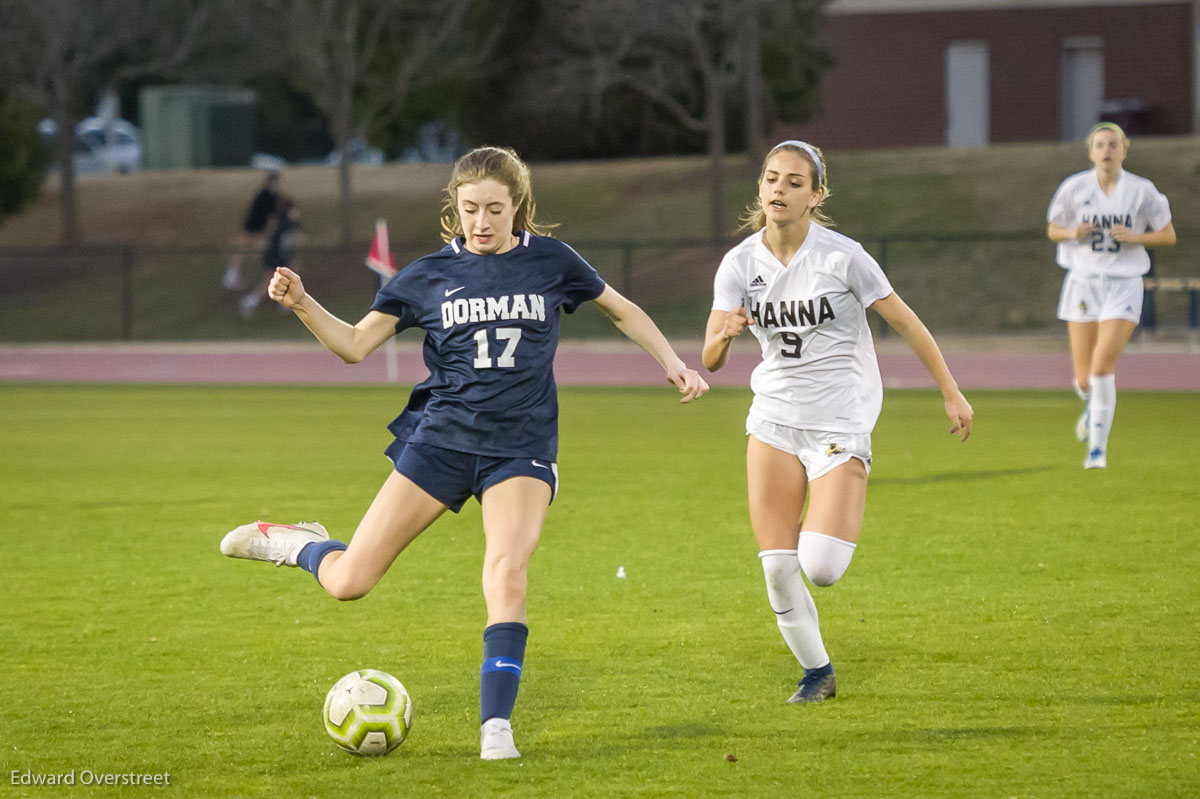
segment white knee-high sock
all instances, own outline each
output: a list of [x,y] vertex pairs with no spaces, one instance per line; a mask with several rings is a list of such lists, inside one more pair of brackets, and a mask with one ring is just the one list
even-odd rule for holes
[[1116,396],[1115,374],[1102,376],[1092,375],[1088,408],[1089,416],[1088,446],[1090,452],[1100,451],[1105,452],[1115,412]]
[[776,550],[763,550],[759,554],[764,571],[769,601],[776,615],[777,623],[785,641],[800,664],[806,669],[824,666],[831,662],[821,639],[817,610],[805,583],[795,550]]

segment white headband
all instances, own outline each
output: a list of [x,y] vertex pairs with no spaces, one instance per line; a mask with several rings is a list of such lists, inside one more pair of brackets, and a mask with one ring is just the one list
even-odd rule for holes
[[818,177],[817,188],[823,187],[823,170],[821,158],[810,144],[797,140],[786,140],[776,145],[773,149],[778,149],[784,146],[793,146],[804,150],[811,158],[816,168]]

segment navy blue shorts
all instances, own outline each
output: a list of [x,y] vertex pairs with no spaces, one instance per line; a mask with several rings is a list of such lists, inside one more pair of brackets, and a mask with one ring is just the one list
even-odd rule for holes
[[556,463],[538,459],[494,457],[456,451],[425,444],[408,442],[397,439],[384,451],[397,471],[454,512],[459,512],[468,498],[474,495],[478,500],[488,488],[513,477],[526,476],[542,480],[551,487],[551,503],[557,493],[558,477]]

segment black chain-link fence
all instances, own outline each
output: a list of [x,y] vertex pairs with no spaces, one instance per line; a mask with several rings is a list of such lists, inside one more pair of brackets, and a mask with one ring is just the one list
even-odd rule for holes
[[[75,248],[0,249],[0,341],[216,340],[227,339],[305,339],[308,333],[267,301],[246,317],[239,310],[240,293],[230,292],[220,283],[230,252],[218,247],[148,248],[131,245]],[[1054,247],[1040,231],[1004,233],[902,234],[852,234],[878,259],[898,292],[936,332],[994,333],[1033,331],[1052,328],[1062,272],[1054,263]],[[647,309],[669,335],[701,336],[712,295],[712,277],[724,253],[734,241],[688,240],[570,241],[614,287]],[[336,315],[354,322],[368,309],[379,284],[378,276],[364,267],[365,242],[349,248],[308,246],[299,250],[294,264],[312,295]],[[1176,278],[1200,278],[1200,231],[1180,231],[1178,246],[1155,251],[1153,275],[1165,279],[1148,293],[1143,324],[1146,328],[1197,326],[1200,282]],[[585,312],[564,324],[565,335],[601,335],[613,329],[597,315]],[[441,246],[431,242],[419,247],[392,247],[397,264],[404,264]],[[251,286],[264,275],[257,253],[246,256],[242,272]]]

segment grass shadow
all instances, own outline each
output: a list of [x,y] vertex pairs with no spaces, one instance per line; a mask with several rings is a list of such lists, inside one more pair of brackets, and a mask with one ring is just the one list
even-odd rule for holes
[[918,485],[948,482],[973,482],[997,478],[1030,475],[1054,470],[1057,467],[1047,466],[1003,469],[994,469],[974,471],[956,471],[928,474],[910,477],[891,477],[873,478],[870,482],[872,486],[887,485]]

